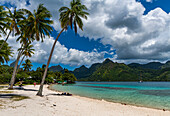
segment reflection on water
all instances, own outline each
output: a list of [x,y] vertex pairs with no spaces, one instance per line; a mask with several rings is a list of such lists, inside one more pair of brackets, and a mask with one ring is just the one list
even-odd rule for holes
[[99,99],[104,99],[110,101],[122,103],[132,104],[133,105],[149,107],[161,109],[165,109],[170,110],[170,82],[146,82],[142,83],[134,82],[77,82],[76,84],[70,85],[65,86],[57,85],[52,86],[52,88],[60,91],[63,91],[82,96]]

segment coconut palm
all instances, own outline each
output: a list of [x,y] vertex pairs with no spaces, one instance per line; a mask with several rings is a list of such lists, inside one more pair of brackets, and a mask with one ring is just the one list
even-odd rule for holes
[[[34,13],[33,13],[26,9],[20,9],[20,11],[24,12],[27,17],[28,18],[21,21],[20,22],[21,32],[21,36],[16,40],[21,42],[19,43],[23,43],[22,44],[21,48],[24,48],[22,47],[27,46],[28,43],[33,41],[35,40],[39,41],[41,38],[42,42],[45,37],[45,35],[50,36],[50,35],[52,31],[52,27],[49,25],[53,24],[53,21],[49,19],[52,17],[50,13],[43,5],[44,4],[40,4],[37,9],[38,10],[34,10]],[[15,80],[15,76],[17,68],[18,62],[22,54],[23,50],[21,50],[18,54],[18,56],[16,62],[11,80],[9,89],[13,89],[13,85]]]
[[[0,32],[1,33],[5,35],[6,35],[5,29],[3,28],[9,28],[9,26],[5,23],[8,21],[6,17],[7,16],[7,12],[4,10],[4,6],[0,6]],[[2,37],[2,35],[0,34],[0,37]]]
[[22,65],[24,69],[24,71],[29,71],[33,65],[31,64],[32,62],[28,59],[27,59],[24,61],[26,62],[22,64]]
[[[22,54],[23,57],[18,67],[17,73],[21,65],[23,60],[24,60],[25,57],[32,57],[32,54],[34,54],[35,49],[33,49],[33,45],[29,44],[27,44]],[[19,51],[23,49],[21,48],[17,50],[19,50]]]
[[[21,20],[25,19],[24,14],[23,12],[19,10],[17,11],[15,7],[13,14],[12,12],[7,6],[6,8],[8,9],[7,18],[6,17],[7,21],[8,28],[5,29],[9,29],[9,32],[5,40],[5,42],[8,40],[9,36],[11,33],[11,31],[13,36],[16,35],[20,34],[20,32],[19,25]],[[1,50],[2,46],[3,48],[4,42],[0,47],[0,52]]]
[[81,4],[80,0],[73,0],[70,4],[70,8],[66,7],[61,7],[59,10],[60,14],[60,18],[59,20],[61,23],[62,30],[61,30],[56,39],[52,47],[51,51],[46,67],[41,83],[40,88],[39,86],[39,90],[37,94],[38,96],[42,96],[43,86],[45,80],[45,76],[46,77],[49,64],[54,50],[54,48],[59,37],[64,30],[67,30],[68,26],[70,26],[72,30],[72,25],[74,26],[74,30],[76,34],[77,32],[77,25],[82,31],[83,29],[83,23],[81,19],[82,18],[88,19],[87,18],[88,13],[84,11],[88,10],[87,9],[86,6]]
[[[42,5],[44,4],[40,4],[37,9],[37,11],[34,10],[34,13],[31,13],[29,10],[25,9],[21,9],[21,11],[25,12],[28,16],[28,18],[22,21],[25,22],[26,22],[26,24],[23,29],[24,32],[23,37],[25,37],[26,39],[27,36],[33,40],[35,40],[39,41],[41,39],[42,42],[45,37],[45,35],[50,36],[50,35],[53,30],[51,26],[49,25],[53,24],[53,21],[49,19],[52,17],[52,16],[48,10]],[[23,42],[25,42],[24,40]]]
[[[3,46],[1,51],[0,52],[0,65],[2,62],[2,64],[9,61],[9,57],[12,56],[12,51],[10,46],[7,45],[9,44],[5,42],[4,46]],[[4,40],[0,40],[0,44],[1,46],[4,42]]]

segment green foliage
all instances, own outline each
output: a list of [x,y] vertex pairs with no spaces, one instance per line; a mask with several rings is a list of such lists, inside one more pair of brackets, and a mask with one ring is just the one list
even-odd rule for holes
[[90,77],[90,80],[93,81],[137,81],[138,79],[138,78],[137,74],[134,74],[132,69],[128,67],[128,66],[124,64],[114,63],[110,61],[111,62],[106,63],[105,61],[102,66],[95,71]]
[[9,47],[8,43],[5,42],[5,44],[4,42],[4,41],[5,40],[0,40],[0,47],[3,43],[4,43],[4,45],[3,46],[1,50],[0,51],[0,65],[4,63],[9,61],[10,60],[9,57],[12,56],[12,50],[10,46]]
[[45,37],[45,35],[50,36],[51,33],[53,29],[52,30],[51,24],[53,24],[53,21],[51,20],[52,16],[50,12],[42,5],[44,4],[39,4],[38,8],[37,9],[36,11],[35,9],[33,13],[26,9],[21,9],[20,11],[24,12],[27,17],[26,19],[22,21],[22,32],[23,32],[21,36],[18,40],[20,39],[20,41],[21,41],[25,44],[28,40],[31,41],[35,40],[39,41],[41,38],[42,42]]
[[34,81],[38,83],[40,83],[42,76],[42,72],[38,70],[39,71],[32,71],[30,75],[32,78],[27,80],[29,83],[29,80],[32,80],[31,83],[35,82]]
[[61,23],[61,27],[64,28],[68,29],[67,28],[68,24],[71,28],[71,30],[73,25],[74,29],[75,33],[77,33],[77,25],[83,32],[83,23],[81,18],[87,19],[87,15],[88,15],[90,14],[86,12],[87,9],[85,5],[81,4],[81,1],[79,0],[74,0],[70,2],[70,8],[66,7],[61,7],[59,10],[60,14],[60,18],[59,19]]
[[27,78],[30,76],[28,74],[24,72],[21,72],[17,74],[16,77],[16,82],[20,81],[24,81],[28,79]]
[[58,81],[62,82],[63,81],[62,78],[62,73],[60,72],[55,72],[56,78],[55,77],[56,82],[60,82]]
[[26,62],[22,64],[22,65],[24,69],[24,71],[29,71],[33,65],[31,64],[32,62],[28,59],[27,59],[24,61]]
[[13,37],[15,35],[19,35],[21,33],[20,26],[21,21],[25,19],[24,14],[22,11],[18,10],[16,10],[16,7],[12,13],[11,10],[7,7],[6,7],[8,10],[7,18],[8,20],[7,24],[11,27],[7,28],[10,30],[9,34],[12,32]]
[[159,77],[158,75],[157,80],[164,81],[170,81],[170,71],[167,71],[163,72]]
[[0,84],[4,84],[9,83],[10,79],[11,79],[12,75],[8,73],[2,73],[4,74],[0,74]]
[[[103,63],[99,64],[96,64],[99,66],[94,70],[89,70],[91,69],[91,66],[88,70],[88,67],[84,72],[88,71],[87,70],[92,72],[89,77],[84,78],[80,78],[79,77],[79,81],[137,81],[141,80],[146,81],[170,81],[170,68],[166,68],[160,69],[159,66],[164,64],[157,63],[148,63],[147,65],[143,65],[142,64],[143,68],[137,64],[134,63],[130,65],[126,65],[122,63],[115,63],[110,60],[106,59]],[[75,75],[79,75],[77,74],[76,74],[79,69],[75,69],[77,70],[73,71]],[[83,70],[81,70],[81,74],[79,74],[83,77],[83,73],[84,75]],[[152,66],[153,66],[153,69],[150,69],[148,68]],[[166,66],[167,64],[167,63],[165,64]],[[81,66],[80,69],[82,69]]]
[[[19,70],[16,76],[15,83],[20,82],[18,81],[23,81],[23,84],[33,84],[34,82],[39,83],[41,82],[43,74],[45,69],[44,70],[44,66],[43,65],[41,69],[40,67],[35,71],[23,71],[23,69],[19,69]],[[69,83],[73,83],[77,80],[75,76],[66,69],[64,74],[60,73],[62,72],[57,72],[49,71],[47,72],[47,76],[45,80],[45,83],[55,83],[60,81],[61,82],[68,81]],[[13,67],[9,67],[8,65],[0,65],[0,84],[4,84],[9,83],[12,76],[12,73]]]
[[62,81],[67,81],[67,83],[73,83],[77,80],[75,76],[73,75],[75,74],[69,73],[64,73],[61,77]]
[[[4,28],[9,28],[9,26],[6,23],[8,21],[6,17],[7,16],[7,11],[4,10],[4,6],[0,6],[0,37],[2,37],[2,34],[5,35],[6,33]],[[3,33],[1,34],[1,33]]]

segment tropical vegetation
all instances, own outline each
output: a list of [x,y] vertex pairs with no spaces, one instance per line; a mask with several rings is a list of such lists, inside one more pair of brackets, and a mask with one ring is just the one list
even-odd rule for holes
[[0,52],[5,42],[7,42],[8,39],[10,34],[11,34],[12,31],[12,35],[15,36],[20,34],[21,33],[19,27],[20,21],[24,19],[25,19],[24,14],[24,13],[18,10],[17,12],[16,7],[13,12],[12,14],[12,11],[7,7],[6,7],[8,10],[8,12],[6,12],[5,21],[6,19],[5,24],[7,25],[3,26],[3,30],[6,31],[8,30],[9,31],[7,36],[5,40],[1,46],[0,47]]
[[59,33],[52,47],[45,70],[39,90],[37,94],[38,96],[42,96],[43,86],[47,73],[48,67],[50,63],[52,56],[56,43],[59,38],[59,37],[64,30],[67,30],[68,26],[70,26],[72,30],[72,26],[74,26],[74,30],[76,34],[77,32],[77,25],[82,31],[83,29],[83,23],[81,18],[83,18],[87,19],[87,17],[88,13],[86,11],[87,9],[85,5],[81,4],[81,1],[79,0],[74,0],[70,2],[70,8],[64,6],[59,9],[60,15],[59,22],[60,20],[62,30]]
[[12,56],[12,50],[10,46],[9,47],[8,43],[4,42],[4,40],[0,40],[0,45],[4,44],[0,52],[0,65],[6,63],[4,62],[8,62],[10,60],[10,56]]
[[[0,6],[0,37],[2,37],[2,35],[6,35],[6,30],[5,32],[4,28],[9,28],[9,26],[7,24],[8,19],[7,19],[6,15],[7,17],[7,13],[4,9],[4,6]],[[3,45],[2,44],[0,48],[3,48],[2,47]],[[1,49],[0,49],[0,50],[1,50]]]
[[146,64],[142,64],[132,63],[127,65],[123,63],[117,63],[112,61],[108,59],[107,59],[102,63],[97,63],[93,64],[88,68],[84,66],[79,67],[81,68],[76,68],[73,72],[73,74],[77,77],[78,81],[170,81],[170,63],[168,62],[164,64],[159,62],[151,62]]
[[[52,82],[51,79],[55,79],[52,77],[56,77],[56,79],[54,80],[63,81],[63,80],[70,81],[70,83],[73,83],[76,79],[76,77],[68,71],[66,70],[60,73],[58,72],[52,73],[52,71],[49,71],[48,68],[54,49],[56,43],[58,39],[62,32],[66,30],[70,26],[77,34],[77,30],[78,26],[82,31],[83,29],[83,23],[81,18],[83,18],[87,19],[87,17],[88,13],[86,11],[87,9],[85,5],[81,4],[81,0],[73,0],[70,4],[70,8],[68,7],[63,7],[59,9],[60,15],[60,20],[62,29],[59,33],[54,43],[48,60],[47,65],[43,65],[42,68],[37,68],[37,70],[35,71],[31,71],[31,67],[32,65],[30,60],[28,59],[25,60],[25,63],[22,64],[23,60],[27,57],[31,57],[35,50],[33,48],[32,42],[36,40],[36,41],[40,41],[43,42],[43,40],[47,35],[49,38],[53,29],[51,25],[54,22],[51,20],[52,16],[51,14],[43,4],[39,4],[38,8],[32,12],[26,9],[18,9],[18,11],[15,7],[13,11],[9,7],[0,6],[0,37],[4,37],[2,38],[5,39],[0,41],[0,70],[3,74],[0,75],[0,77],[5,79],[7,80],[2,79],[2,83],[7,82],[9,83],[9,79],[10,81],[10,85],[9,89],[12,89],[15,82],[19,80],[23,80],[26,79],[25,82],[30,77],[34,79],[36,78],[38,80],[35,80],[40,82],[41,78],[39,78],[43,76],[40,87],[39,92],[36,94],[42,96],[42,90],[44,82]],[[12,56],[12,48],[7,44],[9,37],[11,34],[16,38],[16,42],[20,42],[20,47],[18,50],[16,59],[13,67],[10,67],[6,65],[3,65],[4,63],[9,61]],[[22,65],[24,67],[19,67]],[[60,66],[60,70],[62,70]],[[19,63],[20,60],[20,65]],[[44,71],[43,75],[42,74]],[[41,76],[39,77],[36,76]]]
[[[15,83],[13,84],[17,84],[19,81],[23,81],[23,84],[33,84],[35,82],[38,84],[40,84],[45,69],[45,65],[41,66],[43,67],[38,67],[35,71],[33,70],[27,70],[27,67],[25,70],[25,67],[21,67],[18,71],[18,73],[16,74]],[[71,73],[66,70],[61,71],[63,72],[54,71],[56,72],[50,71],[48,69],[47,76],[44,83],[46,84],[53,83],[58,83],[66,81],[68,81],[68,83],[73,83],[77,80],[75,76]],[[12,73],[13,67],[11,67],[7,65],[0,65],[0,84],[8,84],[12,76]],[[27,61],[23,64],[25,65]],[[31,65],[31,63],[29,62],[30,64],[28,65]]]
[[17,40],[18,41],[20,41],[21,45],[21,47],[18,53],[18,54],[15,66],[13,72],[13,73],[10,84],[10,90],[11,88],[12,90],[15,79],[15,76],[17,72],[17,66],[21,56],[24,54],[25,49],[27,49],[28,45],[29,44],[35,40],[39,41],[41,38],[42,42],[46,35],[50,36],[50,34],[52,31],[52,27],[49,25],[53,23],[53,22],[50,18],[52,17],[50,13],[43,5],[44,4],[40,4],[37,9],[36,11],[35,9],[33,13],[26,9],[20,9],[19,11],[24,13],[25,16],[26,14],[26,18],[20,21],[20,25],[19,25],[21,33],[21,34]]
[[29,71],[33,65],[31,64],[32,62],[28,59],[27,59],[24,61],[26,62],[22,64],[22,65],[24,69],[24,71]]
[[[0,38],[4,39],[0,41],[0,83],[10,83],[10,89],[12,89],[14,84],[19,81],[24,81],[24,83],[29,84],[36,82],[40,84],[40,87],[37,95],[42,96],[43,86],[44,83],[51,83],[62,82],[66,81],[69,83],[74,83],[78,78],[78,81],[137,81],[141,80],[146,81],[170,81],[170,73],[169,69],[170,61],[165,64],[157,63],[152,63],[144,65],[133,63],[128,65],[121,63],[115,63],[107,59],[102,63],[98,63],[94,64],[89,68],[82,66],[78,68],[73,71],[69,71],[66,69],[62,69],[62,66],[52,67],[48,68],[52,57],[55,46],[61,34],[69,28],[73,30],[76,35],[79,27],[83,32],[83,23],[82,19],[87,19],[88,14],[86,6],[82,4],[80,0],[72,0],[69,7],[64,6],[60,8],[58,12],[60,13],[59,19],[61,26],[61,30],[58,34],[54,42],[48,59],[47,64],[40,67],[35,70],[31,70],[32,64],[31,60],[27,59],[33,55],[35,50],[32,41],[39,41],[43,42],[45,36],[50,37],[53,30],[52,26],[53,22],[51,13],[43,4],[39,4],[37,8],[32,12],[26,9],[16,9],[12,10],[8,7],[0,6]],[[17,57],[13,67],[4,64],[9,61],[13,54],[12,47],[7,44],[10,34],[16,38],[16,42],[20,43],[20,47],[17,52]],[[27,58],[25,61],[23,59]]]

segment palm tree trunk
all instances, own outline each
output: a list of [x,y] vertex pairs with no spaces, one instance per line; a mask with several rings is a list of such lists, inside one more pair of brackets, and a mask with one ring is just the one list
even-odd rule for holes
[[52,55],[57,41],[62,32],[66,29],[64,27],[58,35],[55,41],[51,50],[51,52],[47,63],[43,77],[40,85],[38,93],[35,95],[42,96],[43,86],[45,79],[45,78],[47,74],[48,67],[51,60]]
[[10,83],[10,87],[7,89],[13,89],[13,86],[15,81],[15,77],[17,69],[17,67],[20,57],[22,53],[20,52],[19,51],[17,58],[17,60],[16,60],[13,72],[12,77]]
[[25,57],[25,55],[24,55],[18,67],[17,72],[18,72],[21,65]]
[[6,42],[8,39],[11,32],[11,29],[9,33],[8,33],[7,37],[3,43],[2,44],[0,48],[0,52],[3,46]]
[[[15,81],[15,77],[17,73],[17,68],[19,60],[22,55],[23,51],[23,49],[20,51],[19,51],[16,62],[14,68],[12,76],[10,83],[10,87],[7,89],[13,89],[13,86]],[[23,43],[21,46],[22,49],[23,45]]]

